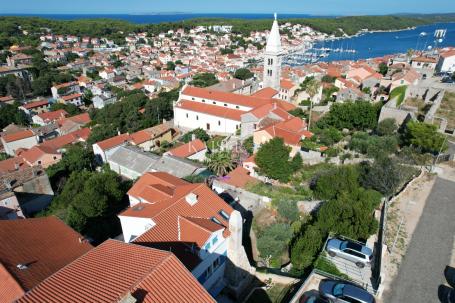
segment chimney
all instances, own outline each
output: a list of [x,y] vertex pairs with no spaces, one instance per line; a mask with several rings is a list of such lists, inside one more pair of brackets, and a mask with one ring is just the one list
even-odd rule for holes
[[14,167],[16,171],[19,170],[19,164],[15,162],[14,165]]
[[186,202],[192,206],[196,204],[198,200],[198,196],[197,195],[193,193],[190,193],[185,196],[185,198]]
[[196,136],[193,132],[192,137],[192,141],[196,140]]

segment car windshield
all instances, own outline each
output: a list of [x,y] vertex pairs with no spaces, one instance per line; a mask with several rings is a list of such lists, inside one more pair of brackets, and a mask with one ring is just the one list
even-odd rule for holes
[[360,251],[358,252],[362,251],[362,245],[355,243],[351,242],[347,242],[347,248],[349,248],[356,251]]
[[333,291],[332,292],[334,296],[338,296],[337,297],[342,295],[343,294],[343,290],[345,286],[345,284],[339,283],[340,284],[337,284],[333,287]]

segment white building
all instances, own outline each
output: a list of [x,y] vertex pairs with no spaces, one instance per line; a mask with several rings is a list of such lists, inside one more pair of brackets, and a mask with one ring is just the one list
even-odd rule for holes
[[282,56],[283,54],[281,44],[281,39],[279,31],[279,26],[277,20],[277,16],[275,13],[275,18],[270,34],[268,38],[265,52],[264,57],[264,68],[263,83],[263,87],[271,87],[276,90],[280,91],[281,70]]
[[4,148],[5,152],[6,153],[11,156],[15,156],[16,151],[19,149],[29,149],[38,144],[38,137],[30,130],[21,131],[14,133],[5,135],[0,138]]
[[252,95],[248,96],[231,93],[212,90],[205,88],[200,88],[188,86],[184,86],[180,94],[179,99],[174,106],[174,127],[180,128],[186,130],[201,128],[211,133],[225,135],[234,134],[241,131],[241,115],[252,110],[267,104],[285,102],[272,98]]
[[436,68],[438,72],[446,72],[451,73],[455,72],[455,50],[450,50],[452,51],[445,52],[441,54]]
[[215,193],[204,184],[192,184],[168,174],[164,173],[146,173],[137,181],[129,191],[130,207],[119,215],[125,242],[133,242],[140,245],[144,244],[171,251],[180,259],[210,294],[214,297],[219,294],[226,284],[224,279],[228,249],[228,241],[231,236],[227,227],[230,222],[230,217],[234,210]]

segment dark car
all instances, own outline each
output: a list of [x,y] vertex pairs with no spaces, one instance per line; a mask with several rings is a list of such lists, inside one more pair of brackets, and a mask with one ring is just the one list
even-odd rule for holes
[[328,301],[329,300],[322,297],[318,294],[313,294],[305,295],[305,294],[300,298],[299,303],[331,303]]
[[327,280],[323,280],[319,285],[319,290],[322,295],[330,300],[334,303],[375,303],[375,300],[373,296],[361,287],[350,284],[343,281]]

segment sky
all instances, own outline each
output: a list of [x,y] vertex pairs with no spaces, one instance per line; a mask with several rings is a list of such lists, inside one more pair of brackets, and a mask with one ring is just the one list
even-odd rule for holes
[[366,15],[400,13],[442,13],[455,12],[455,0],[330,0],[207,0],[78,0],[74,1],[68,0],[0,0],[0,14],[81,14],[129,14],[177,12],[194,13],[269,13],[273,12],[321,15]]

